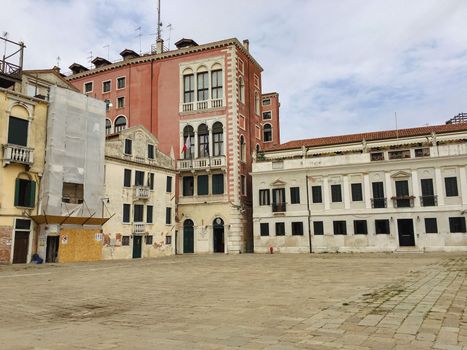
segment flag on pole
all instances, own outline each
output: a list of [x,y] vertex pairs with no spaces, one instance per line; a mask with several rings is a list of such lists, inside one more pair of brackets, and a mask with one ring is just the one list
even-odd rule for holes
[[188,136],[185,141],[185,143],[182,149],[182,153],[186,153],[191,147],[191,138],[192,137]]

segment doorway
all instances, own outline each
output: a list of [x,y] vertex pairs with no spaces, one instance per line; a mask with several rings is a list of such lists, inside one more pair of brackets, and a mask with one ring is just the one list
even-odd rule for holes
[[225,252],[224,243],[224,223],[222,219],[220,218],[216,218],[213,223],[213,249],[214,253],[223,253]]
[[133,236],[133,256],[132,254],[133,259],[141,258],[142,244],[142,236],[135,236],[137,235]]
[[183,252],[184,254],[189,253],[194,253],[194,224],[192,220],[188,219],[184,221],[183,236]]
[[27,263],[28,250],[29,244],[29,232],[19,231],[15,231],[14,249],[13,256],[13,264],[16,264]]
[[46,263],[54,263],[58,261],[59,238],[59,237],[60,236],[47,236],[46,257]]
[[413,220],[411,219],[398,219],[397,222],[398,228],[399,244],[401,247],[404,246],[415,246],[415,241],[413,225]]

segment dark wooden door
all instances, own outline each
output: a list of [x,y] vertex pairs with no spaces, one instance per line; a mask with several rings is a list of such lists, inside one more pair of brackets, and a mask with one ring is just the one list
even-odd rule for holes
[[19,263],[27,263],[27,259],[29,243],[29,232],[25,232],[17,231],[15,233],[14,249],[13,258],[13,262],[14,264]]
[[53,263],[57,262],[58,254],[59,240],[59,236],[48,236],[47,239],[46,260],[47,263]]
[[[216,253],[224,253],[224,228],[223,221],[219,219],[216,219],[213,226],[213,251]],[[219,220],[219,223],[216,222],[216,220]]]
[[133,258],[141,258],[142,242],[142,236],[134,236],[133,239]]
[[399,243],[400,246],[415,246],[415,241],[414,234],[413,223],[412,219],[398,219],[397,221],[398,225],[398,229]]
[[192,224],[186,224],[184,225],[183,238],[183,253],[194,253],[194,228]]

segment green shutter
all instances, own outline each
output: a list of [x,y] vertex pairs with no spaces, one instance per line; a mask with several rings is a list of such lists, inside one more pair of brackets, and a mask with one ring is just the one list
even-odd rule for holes
[[14,202],[14,206],[18,207],[19,206],[20,188],[20,179],[18,178],[16,178],[15,183],[15,193]]
[[35,206],[35,201],[36,185],[35,181],[29,181],[29,190],[27,196],[28,194],[28,204],[27,206],[31,208],[34,208]]

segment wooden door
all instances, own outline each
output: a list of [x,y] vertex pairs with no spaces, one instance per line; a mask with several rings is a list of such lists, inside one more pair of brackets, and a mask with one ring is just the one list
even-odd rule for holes
[[398,229],[399,243],[400,246],[415,246],[415,241],[414,234],[413,223],[412,219],[398,219],[397,221],[398,225]]
[[16,231],[15,234],[14,246],[13,261],[14,264],[19,263],[27,263],[28,250],[29,244],[29,232]]
[[142,236],[134,236],[133,239],[133,256],[131,256],[135,259],[136,258],[141,258],[142,242]]

